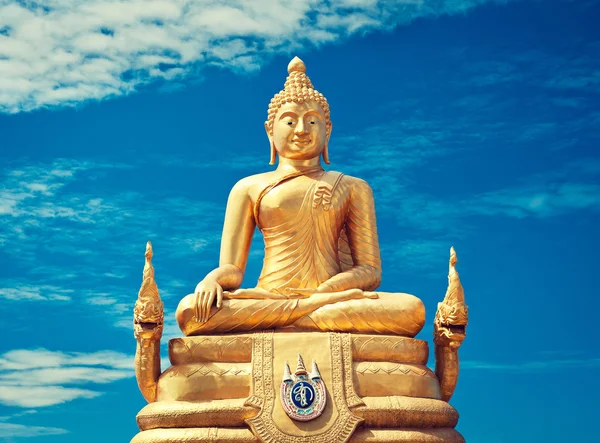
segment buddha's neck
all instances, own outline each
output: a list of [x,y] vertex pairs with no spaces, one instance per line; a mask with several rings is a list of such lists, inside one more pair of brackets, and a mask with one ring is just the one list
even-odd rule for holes
[[300,171],[322,167],[320,159],[320,156],[314,158],[306,160],[297,160],[280,157],[279,162],[277,168],[278,171],[282,171],[289,172]]

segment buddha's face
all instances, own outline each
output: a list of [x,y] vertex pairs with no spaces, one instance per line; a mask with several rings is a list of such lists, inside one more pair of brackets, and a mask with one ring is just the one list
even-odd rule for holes
[[320,156],[323,151],[328,140],[325,115],[320,105],[313,101],[303,103],[289,102],[280,107],[274,119],[272,134],[267,134],[281,157],[296,160],[307,160]]

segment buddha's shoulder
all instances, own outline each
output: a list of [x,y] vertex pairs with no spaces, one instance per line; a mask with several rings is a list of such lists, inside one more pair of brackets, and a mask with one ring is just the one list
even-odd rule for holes
[[249,195],[255,193],[256,189],[260,189],[270,182],[275,176],[274,171],[269,171],[244,177],[237,182],[232,189],[231,194],[247,194]]
[[[340,182],[341,184],[350,188],[356,191],[368,192],[372,192],[370,186],[367,181],[363,179],[349,175],[343,174]],[[336,171],[331,171],[334,172]],[[336,173],[339,174],[341,173]]]

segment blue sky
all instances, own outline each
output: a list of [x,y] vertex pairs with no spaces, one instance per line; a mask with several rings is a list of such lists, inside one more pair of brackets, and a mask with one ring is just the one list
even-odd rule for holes
[[[462,367],[457,390],[451,402],[462,415],[457,428],[470,443],[598,441],[595,413],[600,392],[600,355],[595,334],[600,212],[600,27],[600,1],[534,1],[436,0],[381,2],[367,0],[226,2],[181,0],[170,2],[44,0],[39,2],[0,0],[0,389],[0,442],[127,442],[136,432],[135,414],[145,405],[132,374],[132,309],[140,285],[146,240],[154,242],[156,277],[168,314],[162,353],[166,357],[166,339],[180,335],[173,318],[176,305],[216,263],[226,197],[232,185],[243,176],[268,170],[269,149],[263,126],[269,100],[284,85],[287,63],[295,54],[304,59],[314,86],[328,98],[332,111],[331,168],[366,179],[375,191],[384,271],[382,290],[414,293],[426,302],[428,321],[419,338],[431,341],[433,315],[445,292],[449,246],[455,245],[470,313],[467,338],[460,351]],[[261,238],[256,237],[244,286],[254,285],[261,266]]]

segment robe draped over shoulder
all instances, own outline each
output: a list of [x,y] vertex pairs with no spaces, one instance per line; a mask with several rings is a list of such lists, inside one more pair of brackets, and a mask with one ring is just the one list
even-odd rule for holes
[[[365,270],[379,275],[381,266],[372,191],[366,182],[337,172],[320,172],[312,181],[306,190],[300,189],[295,193],[290,191],[298,178],[290,179],[270,188],[257,203],[256,221],[263,234],[265,245],[264,265],[257,286],[270,291],[278,291],[288,288],[316,288],[322,283],[341,273],[345,273],[345,278],[352,280],[350,287],[373,291],[380,283],[377,277],[369,276]],[[285,193],[276,193],[279,187],[288,187]],[[290,199],[290,206],[296,205],[295,210],[285,207]],[[340,290],[332,285],[330,290]],[[298,194],[290,198],[289,194]]]

